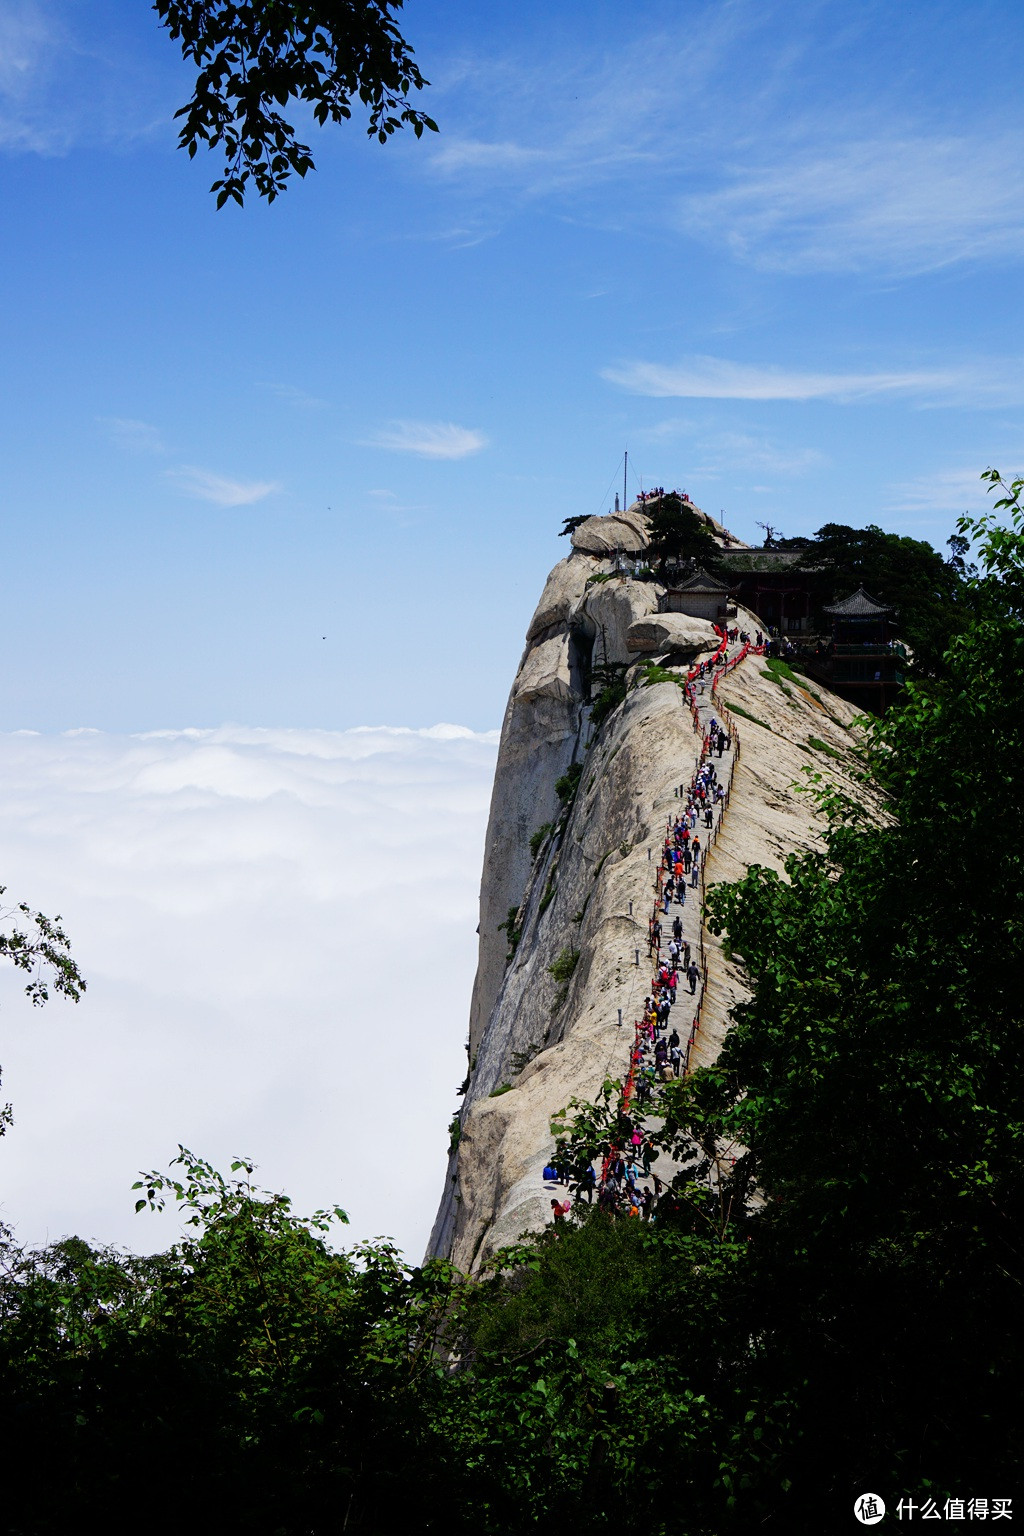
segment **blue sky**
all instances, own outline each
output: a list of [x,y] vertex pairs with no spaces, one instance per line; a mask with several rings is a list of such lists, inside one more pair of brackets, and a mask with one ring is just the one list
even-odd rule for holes
[[555,558],[562,516],[603,510],[624,445],[647,482],[679,485],[751,541],[766,520],[795,535],[831,519],[871,522],[943,543],[959,510],[982,503],[975,476],[988,464],[1021,465],[1020,264],[1024,226],[1024,159],[1014,82],[1022,56],[1021,11],[1010,3],[615,3],[409,4],[403,26],[433,87],[423,98],[442,134],[376,146],[355,129],[312,133],[319,170],[273,206],[216,212],[207,190],[220,166],[176,152],[170,114],[187,97],[188,73],[147,7],[117,0],[9,0],[0,19],[0,307],[0,495],[7,653],[0,718],[3,728],[139,730],[240,721],[278,726],[427,725],[446,718],[483,730],[498,724],[528,615]]

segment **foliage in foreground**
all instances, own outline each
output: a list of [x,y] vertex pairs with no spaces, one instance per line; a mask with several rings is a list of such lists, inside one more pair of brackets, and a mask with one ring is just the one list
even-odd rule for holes
[[192,98],[174,115],[183,121],[178,144],[194,157],[201,145],[225,153],[225,174],[211,185],[220,209],[229,199],[242,205],[249,180],[269,203],[279,197],[292,173],[302,178],[315,166],[309,146],[298,140],[291,118],[301,102],[320,126],[350,120],[355,102],[366,110],[368,135],[383,144],[400,126],[411,126],[417,137],[437,126],[430,117],[410,104],[410,93],[427,85],[394,18],[404,0],[316,0],[302,4],[284,0],[155,0],[154,10],[197,73]]
[[[139,1204],[159,1204],[170,1191],[195,1231],[165,1254],[141,1259],[70,1239],[34,1254],[7,1244],[0,1288],[0,1429],[11,1474],[6,1481],[8,1530],[63,1531],[87,1508],[144,1518],[148,1530],[179,1530],[198,1506],[208,1529],[278,1531],[399,1529],[376,1511],[396,1511],[415,1500],[426,1518],[448,1454],[431,1394],[438,1377],[435,1347],[452,1281],[447,1265],[410,1271],[390,1245],[380,1242],[337,1253],[326,1240],[332,1224],[347,1219],[338,1209],[301,1220],[285,1198],[252,1187],[249,1165],[235,1163],[231,1180],[181,1148],[176,1177],[149,1174]],[[47,1445],[46,1487],[38,1481],[38,1447]]]

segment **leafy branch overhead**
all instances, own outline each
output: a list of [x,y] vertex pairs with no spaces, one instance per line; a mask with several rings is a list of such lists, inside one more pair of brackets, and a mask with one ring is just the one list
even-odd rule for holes
[[404,0],[245,0],[156,0],[153,9],[198,73],[191,101],[174,115],[183,121],[178,142],[194,158],[200,145],[225,151],[225,174],[211,185],[220,208],[231,198],[241,206],[250,178],[259,194],[272,203],[293,173],[303,177],[315,166],[309,146],[298,139],[293,123],[279,109],[306,102],[319,126],[351,118],[354,101],[368,109],[367,133],[383,144],[399,127],[410,126],[417,137],[438,127],[428,115],[410,105],[410,95],[427,84],[393,18]]

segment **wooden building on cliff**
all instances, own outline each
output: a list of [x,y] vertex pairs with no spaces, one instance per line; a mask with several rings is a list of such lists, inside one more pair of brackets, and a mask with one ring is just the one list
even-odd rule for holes
[[823,613],[832,623],[832,637],[829,644],[805,659],[806,669],[834,692],[865,709],[878,714],[884,713],[903,685],[906,653],[896,639],[896,609],[875,598],[861,585],[856,592],[836,603],[824,607]]
[[729,578],[734,599],[760,618],[767,629],[781,635],[806,633],[813,628],[814,596],[820,586],[821,572],[816,563],[816,552],[809,546],[792,550],[750,549],[722,552],[719,562],[724,574]]
[[725,617],[730,600],[730,586],[707,572],[699,566],[687,579],[674,583],[670,581],[659,603],[659,611],[681,613],[696,618],[707,619],[714,623]]

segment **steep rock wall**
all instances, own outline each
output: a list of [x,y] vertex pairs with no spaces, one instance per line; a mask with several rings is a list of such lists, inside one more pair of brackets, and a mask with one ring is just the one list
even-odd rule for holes
[[[624,1075],[632,1028],[650,980],[646,943],[654,875],[666,820],[680,808],[675,789],[690,780],[699,746],[681,690],[674,682],[645,686],[636,664],[627,675],[632,686],[624,701],[597,731],[591,731],[586,696],[588,645],[595,661],[636,662],[637,649],[626,644],[657,608],[658,587],[623,577],[595,584],[588,579],[611,569],[608,561],[579,548],[552,572],[533,620],[506,712],[487,836],[481,898],[480,957],[471,1018],[469,1084],[429,1250],[471,1271],[502,1245],[546,1224],[551,1210],[540,1172],[552,1152],[549,1118],[573,1097],[595,1097],[606,1077]],[[819,768],[857,792],[853,708],[834,696],[770,679],[760,658],[750,657],[729,677],[721,696],[762,723],[735,715],[742,746],[727,813],[707,867],[708,881],[739,878],[752,862],[780,868],[788,852],[813,846],[821,834],[810,797],[793,789],[806,767]],[[714,939],[705,934],[710,974],[692,1063],[709,1062],[718,1051],[743,982]],[[573,760],[583,764],[579,790],[557,834],[531,855],[529,836],[559,812],[554,783]],[[713,650],[716,640],[710,623],[686,619],[689,655]],[[511,907],[518,910],[519,942],[510,959],[504,922]],[[555,979],[549,968],[573,953],[579,956],[568,984]],[[601,544],[600,532],[582,525],[588,544]],[[741,612],[739,622],[756,628],[757,619]]]

